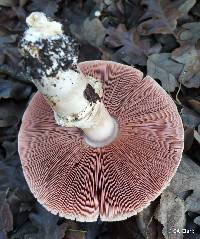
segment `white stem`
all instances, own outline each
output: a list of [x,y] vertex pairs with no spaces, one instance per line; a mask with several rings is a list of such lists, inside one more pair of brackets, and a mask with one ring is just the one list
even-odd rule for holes
[[[81,72],[76,69],[78,58],[78,52],[76,46],[76,44],[73,39],[63,34],[62,28],[61,24],[50,20],[42,13],[35,12],[31,14],[27,19],[27,21],[29,28],[25,33],[21,43],[22,50],[28,63],[27,64],[33,81],[41,93],[45,95],[54,112],[56,122],[60,125],[68,127],[78,127],[82,129],[86,135],[85,139],[88,144],[95,147],[103,146],[111,142],[116,137],[117,131],[117,125],[115,120],[110,115],[106,109],[101,99],[102,95],[102,86],[101,82],[89,76],[84,76]],[[30,67],[30,61],[32,65]]]
[[100,112],[100,114],[96,117],[98,117],[99,123],[93,128],[89,128],[83,129],[84,132],[86,136],[85,139],[86,143],[94,147],[102,147],[111,143],[116,137],[118,133],[118,125],[115,119],[112,117],[111,116],[103,104],[101,109]]

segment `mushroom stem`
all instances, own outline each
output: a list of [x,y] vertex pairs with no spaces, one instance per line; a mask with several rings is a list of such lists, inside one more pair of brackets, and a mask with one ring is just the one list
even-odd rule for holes
[[30,14],[26,21],[29,27],[25,32],[21,42],[21,50],[24,57],[24,62],[32,80],[38,89],[46,98],[51,107],[52,107],[57,124],[67,127],[76,127],[80,128],[84,131],[86,142],[92,146],[97,147],[103,146],[111,142],[115,137],[117,133],[117,124],[114,118],[112,118],[103,103],[101,98],[103,93],[102,86],[100,81],[90,76],[84,76],[83,74],[77,66],[79,52],[77,43],[72,37],[64,35],[62,29],[62,25],[59,23],[47,18],[44,13],[35,12]]

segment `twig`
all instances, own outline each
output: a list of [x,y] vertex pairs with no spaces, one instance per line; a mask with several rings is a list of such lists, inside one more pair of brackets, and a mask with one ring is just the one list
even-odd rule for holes
[[177,101],[178,105],[182,105],[179,99],[178,98],[179,93],[181,89],[182,82],[180,82],[178,90],[176,94],[176,103]]
[[70,229],[65,230],[71,232],[69,231],[73,232],[77,232],[86,233],[88,232],[84,230],[74,229],[68,228]]

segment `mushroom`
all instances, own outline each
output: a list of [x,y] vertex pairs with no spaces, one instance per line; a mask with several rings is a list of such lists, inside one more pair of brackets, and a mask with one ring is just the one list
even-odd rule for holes
[[[48,19],[41,13],[33,13],[28,19],[30,27],[25,34],[21,44],[23,54],[29,58],[28,65],[31,59],[32,73],[29,68],[30,76],[40,91],[32,99],[23,117],[19,135],[19,152],[25,177],[32,192],[39,202],[48,210],[63,217],[79,221],[96,221],[99,217],[103,221],[112,221],[123,220],[136,214],[149,205],[151,201],[155,200],[169,184],[179,165],[183,149],[183,126],[175,104],[168,94],[162,89],[158,83],[149,76],[143,77],[142,72],[133,67],[109,61],[103,61],[97,60],[84,62],[77,64],[77,59],[66,67],[59,62],[60,46],[54,42],[59,39],[69,39],[63,50],[67,56],[69,50],[70,40],[76,44],[73,40],[63,34],[61,30],[40,35],[35,42],[30,39],[30,28],[38,36],[38,21],[44,21],[50,25],[52,21]],[[55,56],[52,61],[56,61],[55,65],[60,66],[54,70],[45,67],[45,60],[49,53],[50,59],[54,52]],[[44,38],[52,50],[44,53]],[[71,52],[78,53],[71,43]],[[31,17],[37,22],[34,27]]]

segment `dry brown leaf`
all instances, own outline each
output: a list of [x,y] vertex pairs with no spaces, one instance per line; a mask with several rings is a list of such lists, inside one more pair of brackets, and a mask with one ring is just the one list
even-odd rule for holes
[[199,88],[200,86],[200,51],[196,49],[193,45],[189,45],[181,47],[172,52],[172,59],[179,63],[183,64],[184,66],[182,71],[178,79],[178,81],[188,88]]
[[186,198],[185,202],[186,210],[191,212],[200,213],[200,191],[198,190],[194,190],[192,194]]
[[200,216],[199,216],[194,219],[194,223],[195,223],[200,226]]
[[95,47],[97,47],[102,46],[104,38],[105,38],[106,31],[101,21],[97,18],[92,19],[88,18],[87,17],[81,25],[73,24],[70,25],[70,29],[71,31],[79,40],[86,41]]
[[194,133],[194,137],[197,141],[200,145],[200,136],[199,132],[195,130]]
[[189,98],[188,103],[191,107],[192,108],[198,113],[200,114],[200,101],[195,99],[190,99]]
[[143,236],[146,237],[147,233],[147,231],[148,227],[151,222],[153,217],[154,207],[153,203],[151,203],[150,206],[149,206],[143,210],[139,213],[137,214],[136,218],[138,227]]
[[0,0],[0,6],[8,7],[12,7],[16,5],[17,4],[17,0]]
[[191,13],[195,16],[200,17],[200,2],[197,2],[193,8],[191,9]]
[[196,113],[196,112],[189,108],[184,106],[184,107],[181,111],[181,115],[183,122],[184,126],[191,128],[193,128],[197,127],[200,123],[200,114]]
[[184,227],[186,222],[185,215],[185,208],[184,201],[177,196],[177,195],[172,192],[168,190],[166,190],[161,194],[160,204],[157,208],[155,212],[155,218],[163,225],[163,229],[162,232],[166,239],[170,239],[174,238],[179,239],[183,238],[183,235],[179,234],[175,234],[173,233],[173,229],[179,229],[181,232]]
[[161,82],[162,86],[166,91],[171,92],[175,91],[175,88],[179,86],[177,79],[182,70],[183,66],[182,64],[178,63],[171,59],[171,54],[169,53],[162,53],[158,54],[154,54],[149,57],[147,63],[147,71],[148,75],[149,75],[155,79],[159,79]]
[[29,217],[31,221],[38,229],[37,237],[39,238],[48,239],[61,239],[64,237],[66,229],[67,229],[67,223],[65,222],[59,225],[58,224],[59,217],[56,215],[54,215],[49,212],[43,207],[39,204],[37,204],[36,207],[37,212],[33,212],[29,214]]
[[8,203],[7,202],[6,197],[4,192],[3,194],[0,190],[0,231],[1,231],[5,233],[6,233],[13,230],[13,215],[10,209],[10,207]]
[[173,34],[177,24],[177,19],[182,16],[188,14],[186,13],[192,8],[196,1],[194,0],[179,0],[175,1],[165,0],[143,0],[142,3],[147,8],[145,13],[144,14],[140,19],[141,23],[138,27],[138,31],[143,35],[148,35],[157,33],[168,34]]
[[31,11],[41,11],[45,13],[46,14],[51,17],[55,15],[54,14],[58,11],[58,6],[57,2],[60,2],[57,0],[58,1],[54,0],[32,0],[31,3],[30,5],[29,3],[28,9]]
[[26,2],[27,4],[28,0],[19,0],[19,4],[22,8],[25,4],[26,6]]
[[185,152],[189,150],[191,147],[193,143],[194,137],[194,129],[192,128],[186,128],[184,132],[184,150]]
[[180,30],[177,35],[177,40],[178,40],[180,44],[187,44],[196,43],[199,38],[200,40],[200,22],[190,22],[192,23],[187,23],[182,25]]
[[193,190],[195,191],[199,191],[200,189],[200,168],[194,161],[190,159],[187,155],[183,154],[183,158],[179,166],[177,171],[170,184],[168,187],[168,189],[178,195],[182,192]]
[[117,28],[115,28],[111,27],[107,29],[107,36],[105,39],[104,44],[109,47],[114,49],[118,48],[115,52],[112,58],[112,60],[116,61],[120,61],[120,60],[130,65],[146,65],[147,56],[151,54],[160,52],[162,46],[158,43],[156,43],[150,39],[147,39],[141,38],[136,29],[132,28],[129,32],[123,24],[119,24]]

